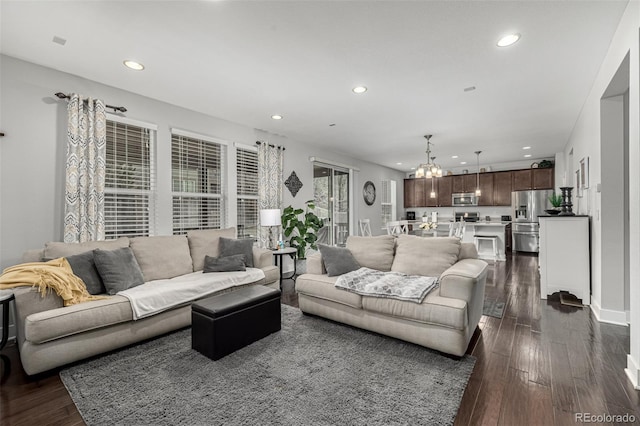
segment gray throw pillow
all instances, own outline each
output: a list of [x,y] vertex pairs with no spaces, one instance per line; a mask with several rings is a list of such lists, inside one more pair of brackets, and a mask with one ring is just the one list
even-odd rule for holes
[[319,244],[318,245],[326,271],[327,269],[328,276],[336,276],[357,270],[361,267],[349,249],[340,247],[336,247]]
[[245,255],[245,261],[246,267],[253,267],[253,240],[249,239],[231,239],[220,237],[219,242],[220,253],[220,257],[225,257],[238,254],[242,254]]
[[143,275],[131,249],[128,247],[110,251],[97,249],[93,251],[96,267],[102,279],[108,294],[113,295],[120,291],[140,285],[144,283]]
[[106,289],[100,276],[95,264],[93,251],[88,251],[83,253],[66,257],[72,269],[74,275],[79,276],[85,284],[89,293],[93,295],[106,293]]
[[242,271],[246,271],[245,260],[245,254],[238,254],[236,255],[215,257],[207,256],[206,254],[204,264],[203,273],[219,272]]

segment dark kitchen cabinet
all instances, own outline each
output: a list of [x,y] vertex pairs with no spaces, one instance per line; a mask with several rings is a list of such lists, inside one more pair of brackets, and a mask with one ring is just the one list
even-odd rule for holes
[[511,206],[512,178],[512,171],[507,171],[505,172],[497,172],[493,173],[493,205],[498,206]]
[[464,193],[475,192],[476,186],[476,174],[466,174],[462,175],[453,175],[453,188],[452,193]]
[[532,169],[532,189],[554,189],[554,168],[544,168],[542,169]]
[[430,185],[430,179],[422,178],[416,178],[415,181],[415,185],[414,189],[415,193],[415,207],[422,207],[426,206],[426,197],[428,197],[428,193],[426,190],[428,182]]
[[478,206],[492,206],[494,201],[494,190],[493,186],[494,178],[493,173],[481,173],[479,176],[479,186],[481,191],[481,195],[478,199]]
[[404,179],[404,208],[411,208],[416,207],[415,192],[415,179]]
[[438,190],[437,194],[438,206],[443,207],[451,207],[452,205],[453,182],[454,176],[444,176],[437,179],[438,185]]
[[513,191],[530,190],[532,186],[532,176],[531,169],[524,170],[520,170],[514,171],[512,173],[513,178],[512,183],[513,187]]

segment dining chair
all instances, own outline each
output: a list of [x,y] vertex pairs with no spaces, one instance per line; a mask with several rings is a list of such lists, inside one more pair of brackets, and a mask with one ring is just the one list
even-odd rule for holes
[[449,237],[456,237],[460,239],[462,239],[464,234],[465,228],[464,222],[462,221],[457,221],[459,222],[454,222],[450,223],[449,232]]
[[408,221],[406,220],[403,220],[399,221],[391,221],[387,222],[387,234],[392,235],[396,236],[405,233],[403,234],[408,234]]
[[372,235],[370,224],[370,219],[360,219],[359,222],[360,235],[363,236],[367,236],[371,237]]

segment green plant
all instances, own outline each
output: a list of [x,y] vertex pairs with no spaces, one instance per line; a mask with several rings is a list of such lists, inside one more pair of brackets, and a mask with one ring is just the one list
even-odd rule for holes
[[297,257],[300,259],[306,259],[306,254],[307,246],[312,249],[317,250],[316,242],[318,237],[317,232],[323,225],[322,221],[311,211],[315,209],[315,205],[313,200],[305,201],[306,211],[302,209],[294,209],[291,205],[285,208],[281,217],[284,236],[288,238],[290,246],[297,249]]
[[555,193],[555,190],[554,192],[551,196],[550,194],[549,198],[548,198],[553,207],[557,208],[561,206],[562,202],[562,196]]

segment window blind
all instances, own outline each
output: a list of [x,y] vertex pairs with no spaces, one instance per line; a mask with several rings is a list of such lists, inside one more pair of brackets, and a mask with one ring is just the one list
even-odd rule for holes
[[153,154],[155,131],[144,127],[107,120],[106,131],[105,197],[105,235],[107,239],[123,236],[146,236],[154,234],[155,214],[155,169],[153,163]]
[[238,238],[245,238],[257,240],[258,212],[258,158],[257,151],[241,148],[237,148],[236,155],[237,193],[237,220]]
[[395,201],[396,197],[395,194],[396,188],[395,186],[396,182],[392,180],[383,180],[381,183],[381,218],[383,226],[386,226],[387,222],[396,220],[395,210]]
[[183,234],[190,230],[200,229],[221,228],[223,224],[223,157],[225,153],[225,146],[214,142],[176,134],[172,134],[171,142],[172,158],[173,229],[173,234]]

